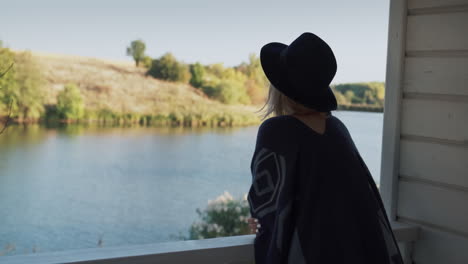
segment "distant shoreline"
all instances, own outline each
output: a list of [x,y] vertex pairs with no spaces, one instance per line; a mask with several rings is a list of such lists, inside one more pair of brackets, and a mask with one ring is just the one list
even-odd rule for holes
[[350,111],[369,112],[378,112],[382,113],[384,112],[384,108],[380,106],[364,105],[351,104],[349,105],[339,105],[337,110]]
[[[32,119],[22,120],[14,119],[10,120],[10,125],[23,125],[36,124],[49,126],[84,125],[86,126],[91,125],[96,125],[106,127],[124,127],[135,126],[158,127],[203,127],[207,128],[228,127],[242,127],[261,124],[261,120],[255,121],[254,119],[247,122],[234,123],[230,120],[212,120],[205,122],[182,120],[178,121],[172,120],[169,118],[162,118],[154,122],[150,122],[146,119],[131,119],[133,118],[128,119],[120,118],[104,120],[92,119],[84,119],[76,121],[55,119],[54,118],[46,119],[43,118],[39,119]],[[375,113],[383,113],[383,107],[379,107],[366,105],[339,105],[337,110],[340,111],[364,112]],[[6,116],[0,116],[0,122],[6,122]]]

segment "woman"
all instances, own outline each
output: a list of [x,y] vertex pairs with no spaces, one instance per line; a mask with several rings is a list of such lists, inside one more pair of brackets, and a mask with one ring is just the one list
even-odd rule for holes
[[252,218],[249,223],[254,230],[258,227],[254,244],[256,264],[289,263],[299,264],[306,263],[343,263],[402,264],[402,258],[392,231],[376,186],[349,133],[344,124],[330,113],[337,108],[337,102],[329,85],[335,75],[337,67],[334,55],[330,47],[319,37],[311,33],[304,33],[289,45],[278,43],[269,43],[262,48],[260,56],[262,67],[271,84],[267,104],[266,116],[273,113],[277,116],[265,120],[259,128],[256,145],[251,165],[253,180],[248,196]]

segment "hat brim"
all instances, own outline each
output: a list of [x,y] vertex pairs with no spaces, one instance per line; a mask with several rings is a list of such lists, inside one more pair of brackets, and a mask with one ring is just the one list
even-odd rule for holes
[[266,76],[270,82],[275,88],[288,97],[297,102],[312,109],[325,112],[337,109],[337,103],[336,98],[330,86],[328,86],[324,94],[320,96],[317,96],[313,102],[299,96],[292,92],[292,85],[287,78],[288,74],[281,62],[281,53],[289,46],[282,43],[272,42],[262,47],[260,54],[260,62]]

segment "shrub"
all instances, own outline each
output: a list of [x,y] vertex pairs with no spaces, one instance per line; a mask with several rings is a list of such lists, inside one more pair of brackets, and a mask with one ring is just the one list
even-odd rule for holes
[[250,211],[246,195],[241,199],[238,200],[233,198],[228,192],[223,192],[225,193],[214,200],[209,200],[207,208],[202,211],[197,208],[197,213],[201,220],[192,224],[190,231],[190,239],[198,239],[219,237],[249,234],[249,227],[246,220],[250,217]]
[[246,104],[250,103],[250,99],[245,88],[244,84],[235,80],[225,79],[227,80],[222,80],[219,84],[215,86],[216,93],[217,93],[216,97],[222,102],[228,104],[235,104],[237,103]]
[[148,56],[144,56],[144,57],[141,62],[142,62],[143,66],[147,69],[150,69],[152,64],[152,58]]
[[171,81],[178,82],[188,83],[191,77],[191,75],[188,66],[182,63],[177,61],[175,57],[171,53],[167,53],[160,58],[152,61],[151,67],[146,74],[153,76],[154,78]]
[[202,87],[203,84],[203,80],[205,71],[203,66],[199,63],[195,63],[195,64],[190,65],[190,71],[191,75],[190,84],[194,87],[198,88]]
[[203,85],[200,87],[201,91],[209,97],[212,98],[218,98],[219,94],[219,90],[217,90],[217,87],[215,87],[219,81],[218,79],[217,82],[215,82],[209,81],[211,82],[204,81]]
[[57,98],[57,113],[59,116],[61,118],[69,120],[76,120],[81,119],[84,115],[84,105],[82,96],[80,91],[78,87],[74,84],[67,84],[62,91],[58,93]]

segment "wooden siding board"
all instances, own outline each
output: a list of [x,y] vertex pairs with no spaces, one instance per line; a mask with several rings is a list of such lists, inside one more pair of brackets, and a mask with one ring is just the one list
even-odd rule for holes
[[408,0],[407,4],[409,16],[407,20],[405,49],[406,53],[403,78],[403,100],[401,104],[401,139],[399,143],[399,172],[401,176],[398,186],[397,211],[397,218],[408,223],[419,225],[421,228],[418,241],[414,243],[412,255],[414,263],[437,264],[441,263],[468,264],[468,208],[465,204],[468,200],[468,56],[468,0]]
[[429,15],[409,16],[407,25],[406,48],[407,51],[429,51],[452,50],[459,50],[463,51],[468,49],[468,12],[463,12],[461,13],[433,14]]
[[468,95],[468,57],[462,57],[436,58],[424,57],[422,58],[406,58],[405,63],[405,69],[403,86],[404,92],[454,95]]
[[409,9],[428,8],[441,7],[456,6],[461,5],[468,4],[468,0],[409,0],[408,3],[408,7]]
[[406,176],[437,182],[460,186],[468,189],[468,148],[427,142],[421,142],[409,140],[402,140],[400,148],[400,174]]
[[422,227],[419,233],[419,239],[413,246],[412,256],[414,263],[437,264],[447,263],[448,264],[468,264],[468,240],[466,237],[454,235],[449,233],[443,232],[425,227]]
[[430,100],[408,99],[404,99],[402,105],[402,134],[414,135],[455,141],[461,144],[468,144],[468,102],[457,102]]
[[442,229],[450,230],[462,234],[468,234],[468,207],[464,201],[468,201],[468,192],[456,191],[441,187],[418,182],[406,181],[401,180],[399,186],[399,191],[398,216],[407,219],[411,219],[416,222],[421,222],[440,227]]

